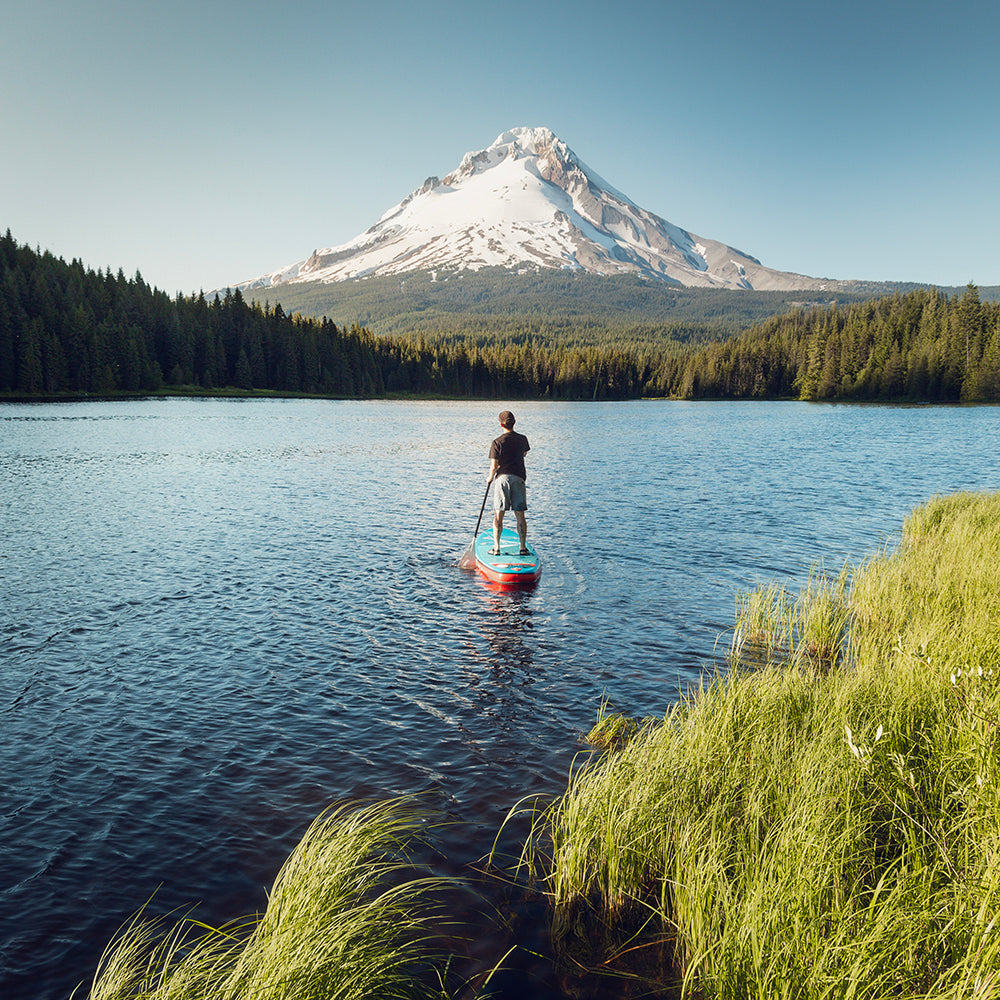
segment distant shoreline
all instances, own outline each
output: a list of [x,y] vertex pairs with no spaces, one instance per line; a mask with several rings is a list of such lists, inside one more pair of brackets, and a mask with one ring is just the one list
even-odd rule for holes
[[377,395],[355,396],[273,390],[244,390],[234,389],[174,390],[101,393],[54,393],[31,395],[20,393],[0,393],[0,403],[21,404],[100,402],[119,402],[174,399],[230,399],[234,400],[299,399],[342,401],[426,401],[459,402],[580,403],[674,402],[723,403],[727,402],[768,403],[809,403],[823,405],[865,406],[956,407],[996,406],[1000,404],[991,400],[966,401],[916,400],[902,397],[894,399],[870,400],[832,397],[819,400],[804,400],[792,396],[738,399],[724,397],[689,399],[677,396],[645,396],[623,399],[573,400],[559,399],[555,400],[542,396],[473,396],[427,393],[389,392]]

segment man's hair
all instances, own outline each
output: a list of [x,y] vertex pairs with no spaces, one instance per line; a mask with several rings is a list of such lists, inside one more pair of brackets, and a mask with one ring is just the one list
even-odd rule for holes
[[509,429],[513,427],[515,423],[515,418],[513,413],[508,410],[504,410],[499,415],[499,420],[502,426]]

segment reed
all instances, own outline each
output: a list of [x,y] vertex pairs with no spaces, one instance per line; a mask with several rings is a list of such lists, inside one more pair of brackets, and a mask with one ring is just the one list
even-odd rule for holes
[[829,577],[821,568],[812,572],[804,589],[796,596],[782,584],[769,583],[737,597],[735,626],[729,652],[730,667],[737,668],[749,665],[755,668],[772,664],[795,665],[817,672],[825,672],[842,661],[847,654],[851,615],[848,598],[850,575],[849,568],[845,566],[836,578]]
[[832,579],[817,571],[798,597],[770,584],[741,600],[729,666],[654,725],[638,727],[629,740],[573,773],[564,796],[536,818],[522,861],[554,899],[554,935],[575,958],[606,966],[643,947],[669,950],[659,978],[679,980],[683,995],[746,998],[1000,997],[1000,742],[997,725],[1000,709],[1000,495],[959,495],[934,499],[907,518],[900,546]]
[[607,699],[603,698],[595,724],[583,739],[592,746],[601,749],[619,749],[637,734],[641,728],[657,721],[649,718],[640,721],[632,718],[619,711],[613,709]]
[[311,1000],[319,997],[352,1000],[444,996],[443,988],[432,972],[433,951],[429,925],[434,891],[442,880],[414,878],[406,854],[407,846],[426,829],[426,816],[408,799],[351,808],[342,806],[329,809],[312,824],[279,873],[263,914],[220,928],[210,928],[187,917],[170,927],[166,919],[134,918],[105,952],[90,990],[91,1000]]

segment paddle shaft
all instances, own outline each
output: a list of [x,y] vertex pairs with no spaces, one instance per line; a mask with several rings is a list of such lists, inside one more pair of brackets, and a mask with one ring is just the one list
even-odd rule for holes
[[479,516],[474,534],[474,539],[478,536],[479,530],[490,488],[492,480],[489,480],[487,484],[483,499]]

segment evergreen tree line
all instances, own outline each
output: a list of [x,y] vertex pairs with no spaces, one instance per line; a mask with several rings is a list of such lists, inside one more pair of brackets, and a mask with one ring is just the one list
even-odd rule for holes
[[377,337],[365,328],[286,314],[281,306],[247,302],[237,290],[221,298],[170,296],[149,286],[140,275],[93,271],[17,244],[8,231],[0,241],[0,392],[17,397],[234,389],[361,397],[417,393],[466,397],[580,399],[625,399],[653,396],[682,398],[1000,401],[1000,303],[983,303],[974,284],[953,296],[926,288],[865,302],[795,310],[764,321],[734,337],[698,347],[643,338],[620,347],[602,343],[571,346],[546,339],[544,323],[533,333],[482,329],[464,338],[444,331],[435,336]]
[[730,340],[702,347],[661,365],[648,393],[686,398],[746,399],[793,398],[808,400],[898,400],[944,402],[1000,402],[1000,303],[982,303],[977,287],[970,283],[960,295],[947,296],[930,288],[843,307],[794,312],[765,321]]
[[156,392],[166,387],[263,389],[336,395],[375,395],[383,391],[371,333],[359,328],[343,330],[330,321],[306,322],[285,315],[280,308],[250,307],[237,295],[209,303],[204,296],[172,298],[146,284],[140,274],[129,280],[121,273],[87,271],[78,260],[68,264],[48,253],[38,253],[16,244],[9,230],[0,243],[0,390],[16,395],[107,394],[118,392]]

